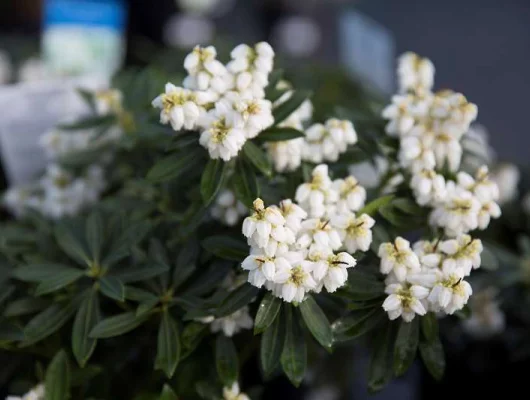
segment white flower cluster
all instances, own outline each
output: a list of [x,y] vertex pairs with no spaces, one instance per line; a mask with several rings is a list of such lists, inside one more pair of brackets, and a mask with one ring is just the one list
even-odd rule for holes
[[387,275],[385,292],[389,295],[382,305],[391,320],[401,317],[409,323],[417,314],[421,316],[430,311],[451,314],[462,309],[473,292],[469,283],[463,279],[470,275],[473,269],[480,267],[481,262],[482,242],[478,239],[472,239],[468,234],[463,234],[454,239],[430,241],[418,241],[411,247],[408,241],[400,237],[393,242],[381,243],[378,254],[381,259],[380,269],[382,273]]
[[[412,53],[407,53],[399,59],[398,73],[402,92],[394,97],[391,104],[384,109],[383,117],[389,120],[386,130],[389,135],[398,137],[400,141],[398,160],[402,169],[411,175],[410,186],[418,204],[433,209],[430,219],[431,226],[443,228],[448,236],[455,236],[477,229],[486,229],[492,217],[497,219],[500,215],[498,187],[488,178],[487,168],[483,166],[478,169],[474,178],[465,172],[459,171],[463,155],[462,138],[469,130],[471,122],[476,119],[477,106],[468,102],[462,94],[446,91],[435,93],[431,92],[434,79],[434,68],[431,62]],[[457,178],[446,178],[446,169],[456,174]]]
[[246,394],[242,392],[241,391],[238,383],[236,382],[235,381],[231,387],[224,387],[223,390],[223,400],[250,400],[250,397]]
[[474,337],[480,339],[486,339],[503,332],[506,325],[506,317],[500,306],[499,302],[496,298],[498,292],[492,288],[487,288],[474,295],[470,302],[470,306],[472,314],[470,318],[464,320],[462,324],[465,331]]
[[211,209],[211,214],[215,219],[228,226],[235,226],[240,220],[244,216],[248,215],[248,210],[245,205],[237,200],[235,195],[230,189],[224,189],[217,197]]
[[289,200],[283,200],[279,206],[266,207],[261,199],[254,201],[254,213],[244,220],[242,230],[251,247],[250,254],[242,263],[242,268],[249,271],[248,280],[252,285],[260,288],[264,286],[276,296],[287,302],[302,302],[307,292],[320,292],[324,287],[330,294],[345,284],[348,276],[347,269],[355,266],[357,260],[350,254],[359,251],[367,251],[372,241],[371,229],[376,221],[366,214],[355,215],[364,204],[366,196],[366,190],[359,185],[354,177],[332,181],[328,174],[328,166],[323,164],[316,167],[312,173],[312,181],[299,186],[296,193],[297,204]]
[[28,210],[34,210],[51,219],[58,219],[65,216],[72,216],[77,214],[83,209],[97,202],[106,185],[103,168],[97,165],[91,165],[81,174],[76,176],[56,164],[49,164],[44,175],[37,183],[26,186],[10,188],[5,194],[3,200],[5,206],[15,215],[20,217]]
[[34,388],[24,395],[20,397],[21,396],[7,396],[6,400],[44,400],[45,396],[45,388],[43,384],[39,384]]
[[180,88],[168,82],[163,94],[154,99],[153,106],[161,110],[160,121],[164,124],[170,124],[176,132],[184,129],[201,131],[200,144],[208,150],[211,158],[227,161],[237,155],[247,140],[255,137],[263,130],[271,126],[274,122],[271,102],[265,99],[265,89],[269,82],[269,75],[273,68],[274,52],[269,44],[262,42],[252,48],[246,45],[240,45],[233,49],[231,56],[232,60],[226,65],[217,60],[217,53],[215,48],[211,46],[203,48],[197,46],[185,59],[184,66],[188,74]]

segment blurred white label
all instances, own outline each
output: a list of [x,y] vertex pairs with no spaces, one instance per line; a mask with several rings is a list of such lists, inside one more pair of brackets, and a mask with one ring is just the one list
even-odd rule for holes
[[341,14],[339,18],[339,54],[341,62],[359,78],[380,91],[389,94],[394,92],[394,72],[395,48],[393,36],[388,29],[366,16],[358,12],[351,10]]
[[89,109],[75,89],[80,88],[93,90],[108,87],[108,81],[94,78],[82,78],[78,79],[26,83],[9,86],[0,86],[0,109],[4,110],[0,123],[0,148],[4,170],[11,185],[17,185],[30,182],[43,170],[46,164],[45,154],[39,145],[39,139],[42,134],[56,126],[62,121],[82,116],[88,113]]

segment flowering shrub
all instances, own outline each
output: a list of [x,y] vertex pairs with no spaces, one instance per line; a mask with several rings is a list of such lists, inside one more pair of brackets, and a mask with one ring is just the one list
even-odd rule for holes
[[[370,391],[380,390],[395,376],[403,375],[419,353],[431,375],[442,378],[444,361],[436,317],[465,312],[472,290],[466,278],[483,263],[484,245],[470,234],[499,216],[498,188],[488,176],[487,166],[464,172],[464,140],[478,109],[462,95],[447,91],[433,93],[434,68],[429,61],[407,53],[399,59],[400,92],[383,111],[373,104],[359,113],[338,106],[334,114],[313,122],[310,93],[294,89],[274,67],[274,51],[266,42],[253,46],[241,45],[232,50],[228,64],[218,61],[215,47],[196,47],[184,60],[186,75],[181,84],[165,83],[169,78],[151,70],[124,74],[116,80],[114,90],[83,94],[93,114],[43,136],[41,142],[52,161],[43,178],[33,186],[9,189],[4,203],[18,219],[3,223],[0,246],[4,269],[0,346],[16,353],[12,379],[37,361],[37,374],[25,376],[27,388],[43,380],[31,398],[194,399],[259,399],[259,387],[281,370],[296,387],[305,379],[309,351],[315,361],[326,357],[319,346],[330,351],[356,339],[365,339],[372,349],[368,381]],[[250,370],[264,379],[249,378]]]

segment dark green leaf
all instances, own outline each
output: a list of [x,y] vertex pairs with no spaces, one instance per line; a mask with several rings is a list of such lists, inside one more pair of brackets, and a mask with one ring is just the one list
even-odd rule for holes
[[203,240],[201,244],[205,250],[221,258],[240,262],[249,255],[249,248],[247,244],[242,241],[229,236],[220,236],[212,236]]
[[264,151],[251,141],[250,140],[246,142],[243,148],[243,152],[247,160],[266,176],[268,177],[272,176],[272,167],[270,162]]
[[140,302],[144,302],[149,301],[153,299],[158,299],[155,295],[145,290],[133,287],[129,286],[125,287],[125,297],[126,299]]
[[165,384],[162,390],[159,400],[179,400],[178,396],[177,396],[173,390],[169,385]]
[[466,304],[461,310],[457,310],[454,314],[455,315],[459,318],[463,320],[465,320],[471,317],[472,313],[472,311],[468,304]]
[[215,197],[219,191],[223,183],[227,164],[219,159],[210,159],[207,164],[202,175],[201,182],[201,193],[203,201],[205,205],[209,205]]
[[192,274],[196,268],[196,264],[200,249],[199,243],[195,240],[191,239],[186,242],[184,246],[180,251],[178,255],[173,273],[173,277],[172,282],[173,288],[177,288],[187,280]]
[[88,218],[86,224],[86,238],[89,251],[92,259],[98,263],[99,263],[101,253],[105,238],[104,233],[103,222],[101,217],[98,213],[94,212]]
[[261,366],[265,377],[270,376],[278,364],[279,364],[285,340],[285,319],[280,311],[278,316],[274,321],[264,332],[261,338],[260,354]]
[[282,300],[277,297],[272,295],[271,293],[267,293],[264,297],[258,308],[254,323],[254,334],[262,333],[272,324],[278,315],[282,304]]
[[401,321],[396,340],[394,351],[394,361],[393,365],[394,371],[397,376],[402,376],[407,371],[414,361],[417,350],[419,339],[419,318],[414,318],[411,322]]
[[376,199],[364,206],[362,209],[358,211],[357,215],[362,215],[363,213],[367,214],[371,216],[375,216],[381,207],[390,203],[395,197],[394,195],[387,195]]
[[58,129],[65,130],[82,130],[94,128],[99,127],[105,125],[110,125],[116,122],[116,117],[113,115],[109,115],[105,116],[92,116],[81,119],[80,121],[68,124],[59,125]]
[[335,342],[351,340],[361,336],[372,330],[387,317],[379,307],[377,308],[370,308],[353,311],[346,316],[338,319],[332,325],[332,329]]
[[398,209],[406,214],[415,215],[422,215],[425,213],[423,208],[417,204],[414,200],[406,198],[398,198],[391,202],[392,206]]
[[168,271],[169,267],[164,264],[148,264],[138,267],[128,267],[114,273],[111,275],[117,278],[124,283],[129,283],[143,281],[153,278],[162,274]]
[[238,380],[239,365],[238,356],[233,341],[221,334],[217,336],[215,350],[216,362],[216,366],[219,377],[225,387],[229,387]]
[[285,127],[273,127],[265,130],[260,133],[257,140],[269,142],[274,141],[286,141],[306,136],[303,132],[293,128]]
[[159,302],[159,298],[155,297],[152,298],[141,303],[138,307],[136,311],[136,317],[140,317],[150,312]]
[[308,296],[299,306],[300,311],[307,327],[315,339],[324,347],[329,350],[332,346],[333,342],[333,338],[331,328],[328,319],[322,310],[312,296]]
[[14,317],[21,316],[34,313],[35,311],[39,311],[46,307],[49,303],[40,298],[26,297],[14,301],[7,305],[3,315],[6,317]]
[[85,272],[77,269],[70,268],[57,273],[55,276],[42,280],[37,287],[36,292],[37,296],[46,294],[54,292],[76,281],[80,278],[85,275]]
[[368,379],[368,387],[370,392],[373,393],[381,390],[389,383],[392,378],[393,371],[392,366],[392,330],[388,322],[384,328],[378,332],[372,347],[372,354],[369,366]]
[[204,324],[197,322],[191,322],[186,325],[183,331],[182,336],[182,344],[184,348],[189,349],[194,349],[208,330],[208,326]]
[[20,341],[24,340],[24,333],[23,329],[16,325],[5,320],[0,322],[0,341]]
[[200,154],[197,150],[193,149],[189,150],[167,156],[156,163],[149,171],[147,175],[147,179],[152,182],[159,183],[174,180],[194,166]]
[[254,299],[257,294],[259,290],[255,287],[247,283],[246,283],[241,286],[230,293],[227,297],[222,303],[215,313],[217,317],[221,317],[229,315],[237,311],[243,307],[247,305]]
[[286,119],[302,105],[311,95],[311,93],[307,91],[294,91],[287,101],[281,104],[273,110],[273,115],[275,122],[275,126],[282,122]]
[[249,167],[247,161],[240,159],[238,159],[235,172],[232,179],[234,191],[237,199],[247,207],[252,208],[254,200],[259,197],[259,189],[254,169]]
[[307,362],[307,351],[304,334],[297,317],[293,312],[292,306],[288,305],[285,308],[285,319],[286,331],[285,340],[280,360],[285,373],[293,385],[298,387],[304,378]]
[[36,343],[52,334],[62,327],[70,318],[76,310],[77,304],[74,302],[66,305],[54,304],[30,320],[24,329],[25,339],[23,346],[25,347]]
[[98,294],[95,290],[91,290],[85,298],[78,311],[74,321],[72,332],[72,351],[78,363],[81,367],[85,366],[95,349],[98,340],[88,336],[90,332],[100,319],[100,315]]
[[70,396],[69,392],[70,388],[70,371],[68,359],[66,352],[64,350],[60,350],[52,360],[46,372],[45,381],[45,400],[67,400]]
[[108,266],[113,264],[122,259],[130,254],[130,249],[141,241],[148,234],[152,227],[150,223],[146,221],[140,221],[132,224],[130,226],[126,227],[112,243],[111,249],[102,262],[103,265]]
[[428,341],[421,337],[419,347],[422,359],[427,369],[434,379],[441,380],[444,374],[445,368],[445,358],[444,354],[443,347],[438,337],[433,341]]
[[125,289],[122,281],[116,277],[110,276],[105,276],[99,280],[101,293],[112,299],[122,302],[125,300]]
[[122,335],[134,329],[143,323],[147,319],[146,315],[139,317],[133,312],[128,312],[104,319],[97,324],[91,331],[89,336],[93,338],[107,338]]
[[51,279],[59,274],[71,272],[79,272],[80,270],[59,264],[33,264],[35,265],[22,266],[18,267],[13,270],[13,277],[23,281],[32,282],[39,282]]
[[430,312],[425,315],[421,317],[420,324],[422,333],[428,342],[433,342],[439,339],[439,334],[438,323],[435,312]]
[[270,73],[268,86],[266,88],[266,98],[271,101],[274,102],[280,96],[276,97],[276,92],[278,92],[277,86],[279,82],[283,79],[284,71],[281,69],[276,69]]
[[375,276],[360,272],[356,271],[349,271],[348,276],[348,284],[346,288],[347,291],[358,294],[373,293],[378,296],[381,296],[385,294],[384,291],[385,287],[384,283],[376,278]]
[[72,224],[62,223],[55,228],[55,237],[57,242],[64,252],[70,256],[74,260],[83,265],[90,266],[91,260],[81,234],[78,230],[79,226],[73,226]]
[[101,373],[103,372],[103,368],[100,366],[92,365],[88,365],[83,368],[81,368],[71,371],[71,387],[77,387],[86,384]]
[[155,363],[155,369],[164,371],[168,378],[172,377],[178,364],[180,357],[180,340],[179,333],[176,321],[170,316],[168,311],[166,310],[162,313],[162,317],[158,333],[157,352]]

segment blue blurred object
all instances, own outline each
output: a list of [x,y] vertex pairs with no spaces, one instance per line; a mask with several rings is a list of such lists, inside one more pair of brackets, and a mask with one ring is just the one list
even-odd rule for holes
[[126,26],[126,8],[123,0],[46,0],[44,12],[44,27],[62,24],[69,24],[106,27],[122,32]]

